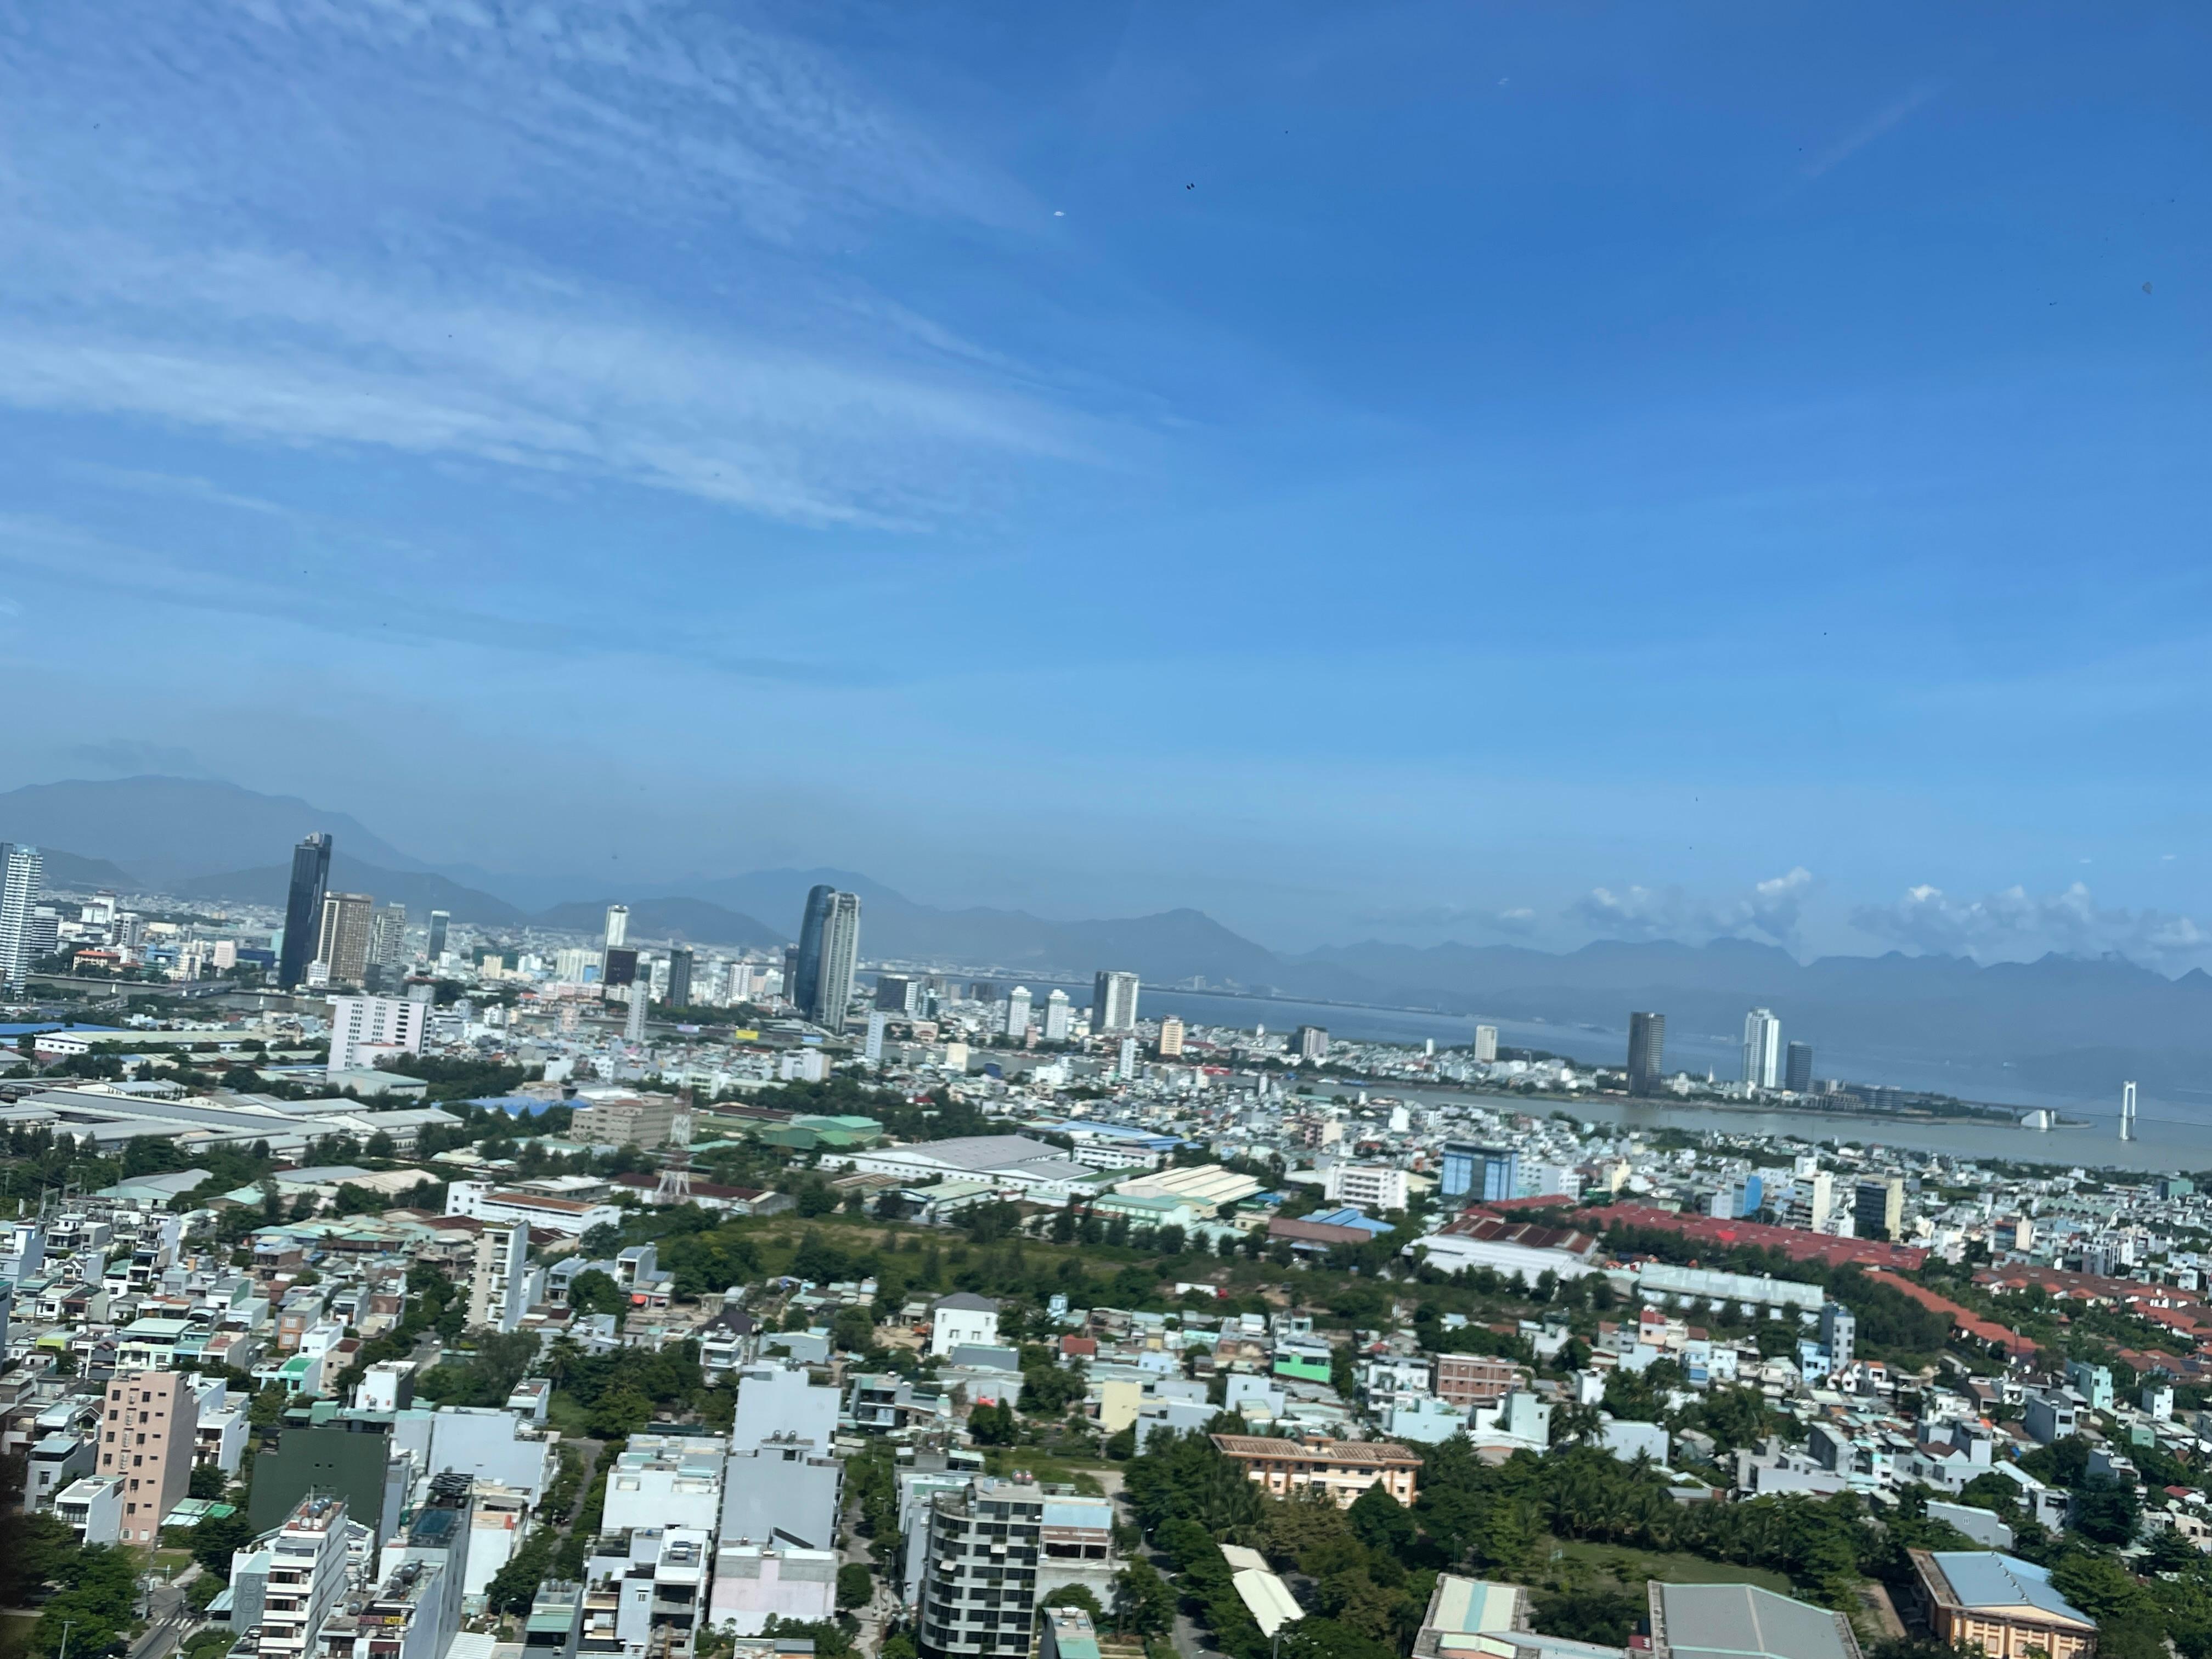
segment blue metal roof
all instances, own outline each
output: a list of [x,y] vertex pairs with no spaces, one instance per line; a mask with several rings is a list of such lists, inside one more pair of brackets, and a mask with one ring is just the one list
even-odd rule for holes
[[1996,1552],[1936,1552],[1932,1557],[1963,1606],[1979,1608],[2032,1607],[2044,1613],[2091,1626],[2096,1621],[2072,1605],[2051,1585],[2050,1570],[2023,1559]]
[[1299,1218],[1308,1223],[1360,1229],[1378,1235],[1392,1231],[1390,1224],[1370,1218],[1357,1208],[1345,1207],[1329,1212],[1310,1214]]

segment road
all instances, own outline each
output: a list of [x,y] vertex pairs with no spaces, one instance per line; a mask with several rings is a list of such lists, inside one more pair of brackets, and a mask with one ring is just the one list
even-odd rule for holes
[[154,1581],[149,1587],[148,1600],[150,1623],[147,1631],[128,1650],[128,1659],[162,1659],[199,1620],[191,1609],[184,1583]]
[[849,1504],[842,1516],[837,1555],[840,1565],[856,1564],[868,1567],[874,1576],[871,1600],[866,1606],[851,1610],[860,1626],[856,1644],[862,1654],[878,1653],[890,1625],[903,1612],[895,1580],[877,1571],[869,1542],[858,1535],[859,1505]]

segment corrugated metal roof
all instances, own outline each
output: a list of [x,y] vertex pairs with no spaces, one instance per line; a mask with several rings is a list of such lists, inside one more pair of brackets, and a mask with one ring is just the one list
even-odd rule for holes
[[1656,1584],[1652,1585],[1659,1606],[1666,1652],[1671,1659],[1860,1659],[1860,1650],[1847,1623],[1838,1614],[1755,1586],[1745,1584]]
[[2072,1605],[2051,1584],[2049,1570],[2022,1559],[1995,1552],[1936,1552],[1932,1557],[1963,1606],[1978,1608],[2028,1607],[2088,1626],[2094,1622]]

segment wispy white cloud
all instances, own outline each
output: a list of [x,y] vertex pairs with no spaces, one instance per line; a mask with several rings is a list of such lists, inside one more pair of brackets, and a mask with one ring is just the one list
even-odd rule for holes
[[915,528],[989,500],[1008,475],[1039,462],[1097,461],[1103,437],[1045,368],[1015,362],[836,267],[832,251],[887,220],[990,228],[1014,214],[1019,191],[944,149],[803,44],[720,13],[642,0],[621,8],[554,0],[516,9],[441,0],[252,0],[251,4],[140,7],[125,23],[63,10],[17,19],[0,72],[1,198],[11,222],[11,279],[0,308],[0,403],[32,410],[148,419],[258,445],[354,446],[644,485],[798,523]]
[[1919,82],[1811,157],[1801,168],[1802,176],[1808,181],[1816,179],[1895,129],[1936,96],[1941,88],[1934,82]]
[[1923,951],[1985,958],[2044,951],[2092,955],[2115,952],[2154,966],[2200,956],[2212,939],[2192,917],[2148,908],[2100,908],[2086,884],[2076,882],[2057,894],[2036,896],[2018,884],[1977,899],[1954,898],[1932,884],[1917,884],[1890,905],[1860,905],[1851,911],[1851,925],[1875,939]]

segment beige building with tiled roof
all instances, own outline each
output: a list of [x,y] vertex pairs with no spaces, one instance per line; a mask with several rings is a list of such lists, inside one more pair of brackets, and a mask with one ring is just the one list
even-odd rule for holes
[[1249,1478],[1279,1498],[1302,1488],[1318,1486],[1328,1491],[1340,1507],[1348,1507],[1363,1492],[1378,1484],[1401,1504],[1411,1505],[1416,1495],[1421,1457],[1406,1446],[1390,1442],[1303,1442],[1253,1435],[1215,1434],[1210,1437],[1223,1454],[1243,1465]]

